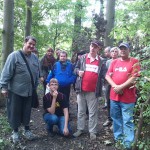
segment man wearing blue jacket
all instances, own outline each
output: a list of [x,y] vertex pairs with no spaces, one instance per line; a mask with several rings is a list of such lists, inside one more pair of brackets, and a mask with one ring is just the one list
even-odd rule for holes
[[76,79],[76,75],[73,72],[73,66],[71,62],[67,60],[67,53],[65,51],[61,51],[59,57],[59,61],[55,63],[52,69],[47,78],[46,82],[49,83],[50,79],[55,78],[57,79],[59,84],[59,88],[58,91],[62,93],[66,96],[66,99],[68,103],[68,107],[69,105],[69,100],[70,92],[70,88],[71,84],[73,84],[74,83]]

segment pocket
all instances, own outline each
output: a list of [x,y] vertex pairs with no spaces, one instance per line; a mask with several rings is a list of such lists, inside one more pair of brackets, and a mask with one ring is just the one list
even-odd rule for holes
[[19,73],[26,72],[26,71],[25,67],[26,69],[26,64],[25,63],[17,62],[16,64],[16,68],[15,69],[16,73]]

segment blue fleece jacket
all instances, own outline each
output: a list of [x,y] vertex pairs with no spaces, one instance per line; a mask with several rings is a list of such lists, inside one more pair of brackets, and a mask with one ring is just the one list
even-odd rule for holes
[[59,61],[55,63],[52,70],[51,71],[48,76],[46,82],[49,83],[49,82],[52,78],[56,78],[58,80],[59,86],[64,87],[69,86],[74,83],[75,83],[76,79],[76,76],[73,72],[73,65],[69,62],[67,61],[65,65],[66,65],[66,68],[64,69],[62,69],[62,63]]

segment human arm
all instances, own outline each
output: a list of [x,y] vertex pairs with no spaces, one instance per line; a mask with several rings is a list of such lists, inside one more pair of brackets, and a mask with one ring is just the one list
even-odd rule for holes
[[8,57],[6,61],[1,74],[0,83],[0,88],[2,89],[1,93],[5,96],[7,96],[8,92],[8,85],[11,79],[14,75],[16,66],[15,61],[15,54],[13,53],[11,53]]
[[49,83],[49,81],[53,78],[54,78],[55,75],[53,74],[55,74],[54,71],[55,73],[54,69],[56,66],[56,65],[55,63],[52,69],[49,73],[47,77],[46,82]]
[[51,114],[54,114],[55,113],[56,105],[56,101],[58,93],[59,92],[55,91],[52,93],[53,98],[52,96],[52,103],[50,107],[48,109],[47,107],[47,111]]
[[84,63],[86,55],[87,54],[83,55],[82,55],[80,59],[78,59],[77,63],[76,63],[74,71],[75,75],[78,75],[79,77],[83,77],[84,73],[85,65],[85,61]]
[[68,124],[69,119],[69,115],[68,108],[65,108],[63,109],[64,113],[65,121],[64,128],[63,132],[66,137],[69,133]]

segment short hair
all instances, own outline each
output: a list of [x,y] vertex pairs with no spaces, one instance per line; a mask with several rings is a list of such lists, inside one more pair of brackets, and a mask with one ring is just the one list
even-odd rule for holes
[[68,55],[66,51],[60,51],[60,54],[65,54],[67,58]]
[[116,49],[118,52],[119,50],[119,48],[117,47],[113,47],[110,49],[110,53],[111,52]]
[[109,46],[104,49],[106,50],[107,49],[109,53],[111,49],[111,47]]
[[54,54],[54,50],[51,48],[50,48],[46,51],[49,52],[53,52]]
[[32,36],[27,36],[24,41],[25,41],[25,43],[29,41],[30,39],[34,41],[35,41],[36,44],[36,38]]
[[58,80],[56,78],[52,78],[49,82],[49,86],[51,83],[57,83],[58,85]]

